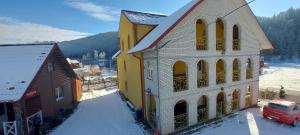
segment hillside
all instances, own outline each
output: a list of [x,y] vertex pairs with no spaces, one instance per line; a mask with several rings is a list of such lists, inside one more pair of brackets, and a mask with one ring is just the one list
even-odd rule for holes
[[300,9],[297,9],[291,8],[285,12],[283,12],[279,14],[269,18],[265,17],[258,17],[258,19],[262,26],[269,39],[270,39],[275,49],[271,52],[263,52],[263,54],[268,58],[266,59],[274,58],[272,59],[277,58],[280,60],[288,60],[299,59],[300,57]]
[[107,55],[107,57],[110,57],[119,50],[119,45],[118,32],[110,32],[106,33],[102,33],[84,38],[79,39],[70,41],[67,41],[59,43],[59,45],[61,49],[66,57],[77,57],[79,58],[84,54],[88,52],[92,52],[95,50],[101,51],[105,51]]

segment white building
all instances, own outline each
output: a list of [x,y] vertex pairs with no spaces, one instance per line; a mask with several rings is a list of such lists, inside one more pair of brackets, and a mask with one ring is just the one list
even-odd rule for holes
[[264,33],[251,10],[244,0],[194,0],[189,3],[165,19],[157,26],[133,48],[128,53],[143,53],[144,61],[144,69],[146,97],[146,112],[148,121],[153,127],[158,128],[161,134],[168,134],[208,120],[220,117],[243,108],[249,107],[257,104],[259,85],[259,64],[260,50],[265,49],[272,49],[272,45]]

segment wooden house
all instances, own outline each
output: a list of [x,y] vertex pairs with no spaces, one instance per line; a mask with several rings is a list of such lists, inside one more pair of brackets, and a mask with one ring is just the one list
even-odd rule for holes
[[80,98],[81,90],[78,83],[80,83],[72,69],[64,57],[59,47],[55,44],[26,44],[22,45],[0,45],[0,58],[1,68],[0,72],[1,76],[0,81],[0,129],[6,134],[16,134],[21,135],[26,134],[30,134],[34,129],[33,123],[39,122],[42,123],[44,118],[57,115],[62,109],[73,109]]

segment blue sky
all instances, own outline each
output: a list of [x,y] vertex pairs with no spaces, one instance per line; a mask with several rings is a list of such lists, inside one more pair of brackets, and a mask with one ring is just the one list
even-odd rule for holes
[[[15,35],[19,33],[28,38],[38,30],[42,34],[35,34],[36,39],[30,39],[33,40],[45,40],[43,38],[52,37],[48,39],[57,41],[68,40],[94,34],[110,31],[117,31],[120,11],[122,9],[152,12],[163,13],[168,15],[170,14],[191,0],[1,0],[0,9],[0,29],[3,28],[9,29],[3,34],[7,35],[6,40],[14,39],[10,35]],[[271,16],[292,7],[299,8],[300,4],[299,0],[257,0],[250,5],[256,16]],[[31,42],[25,39],[20,42]],[[36,35],[40,35],[45,37],[40,37]],[[24,32],[19,32],[21,30]]]

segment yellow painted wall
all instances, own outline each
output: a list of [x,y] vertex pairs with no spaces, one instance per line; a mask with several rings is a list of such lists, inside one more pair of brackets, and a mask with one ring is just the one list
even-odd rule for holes
[[[140,25],[131,23],[124,14],[121,14],[121,17],[119,31],[120,43],[121,53],[117,58],[119,86],[120,91],[123,93],[126,98],[128,98],[131,103],[137,108],[142,108],[143,98],[142,100],[143,84],[143,69],[140,68],[143,67],[143,61],[138,60],[140,59],[143,60],[142,55],[143,54],[137,54],[133,55],[127,53],[130,49],[134,47],[137,42],[138,41],[148,33],[153,27],[154,26]],[[127,80],[127,84],[128,88],[126,89],[125,81],[126,82]],[[125,71],[124,65],[126,62],[126,69]],[[123,43],[124,45],[121,44]]]

